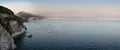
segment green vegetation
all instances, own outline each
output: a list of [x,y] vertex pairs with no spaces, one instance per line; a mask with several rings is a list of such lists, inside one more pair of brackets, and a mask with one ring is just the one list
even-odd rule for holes
[[7,14],[10,16],[14,15],[14,13],[9,9],[5,7],[1,6],[0,7],[0,13]]

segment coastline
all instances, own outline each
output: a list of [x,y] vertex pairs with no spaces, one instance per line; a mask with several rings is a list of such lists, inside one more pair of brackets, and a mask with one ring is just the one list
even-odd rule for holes
[[26,30],[24,27],[20,32],[15,32],[17,33],[12,34],[13,39],[14,38],[22,34],[25,34]]

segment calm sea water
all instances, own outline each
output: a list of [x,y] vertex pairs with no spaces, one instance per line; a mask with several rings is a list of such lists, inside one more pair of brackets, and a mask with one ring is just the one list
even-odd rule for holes
[[[17,46],[16,50],[120,50],[120,22],[104,21],[33,21],[31,22],[25,23],[25,25],[26,25],[28,29],[26,35],[21,37],[22,38],[15,39],[15,42]],[[27,37],[26,36],[31,34],[34,35],[31,38]]]

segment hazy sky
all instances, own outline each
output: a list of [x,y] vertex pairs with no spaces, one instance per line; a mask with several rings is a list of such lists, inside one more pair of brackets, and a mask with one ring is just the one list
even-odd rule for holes
[[82,17],[120,17],[120,0],[0,0],[0,4],[5,6],[11,9],[16,13],[20,11],[24,11],[36,14],[48,16],[74,16],[75,18],[75,16],[79,17],[77,16]]

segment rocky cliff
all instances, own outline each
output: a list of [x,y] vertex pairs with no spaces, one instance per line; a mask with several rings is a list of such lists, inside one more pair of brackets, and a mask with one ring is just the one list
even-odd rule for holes
[[18,37],[16,36],[20,35],[26,31],[26,27],[22,24],[22,19],[14,15],[14,13],[9,9],[2,6],[0,6],[0,50],[13,50],[16,46],[15,47],[13,37]]

